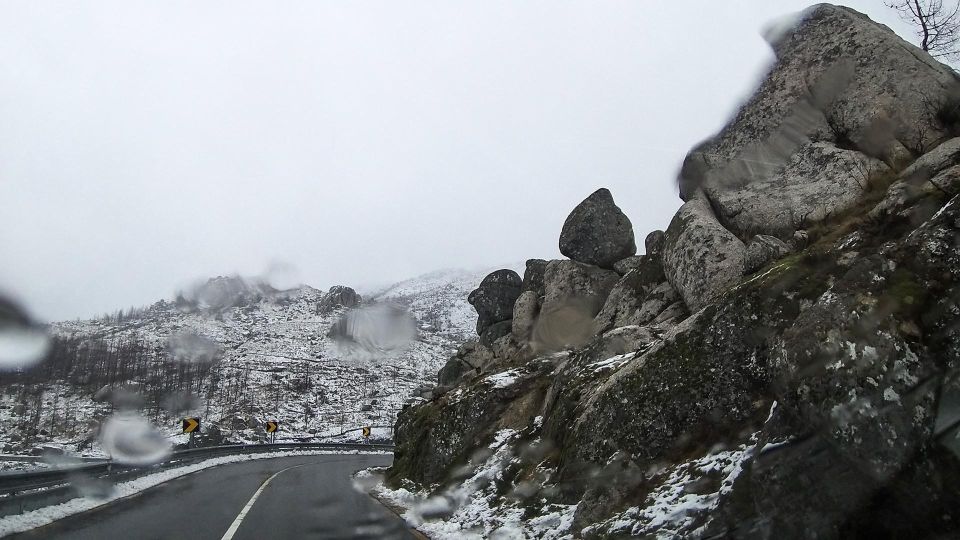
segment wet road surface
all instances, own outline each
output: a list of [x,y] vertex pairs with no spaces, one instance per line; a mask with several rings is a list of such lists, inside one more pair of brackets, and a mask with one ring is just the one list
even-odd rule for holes
[[358,454],[285,457],[249,461],[217,466],[175,479],[109,505],[59,520],[51,524],[10,538],[25,539],[185,539],[237,540],[301,538],[334,539],[348,538],[373,539],[413,538],[403,521],[377,502],[352,487],[352,472],[365,468],[390,465],[392,455],[368,455]]

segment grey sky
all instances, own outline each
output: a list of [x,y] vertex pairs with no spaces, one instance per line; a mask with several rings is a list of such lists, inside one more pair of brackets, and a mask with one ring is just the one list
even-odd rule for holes
[[[557,258],[560,226],[572,207],[598,187],[608,187],[632,221],[640,243],[647,231],[665,227],[679,204],[674,178],[684,153],[695,143],[718,129],[757,83],[772,56],[758,30],[772,18],[807,6],[799,1],[732,1],[432,2],[122,2],[3,2],[0,10],[0,287],[43,319],[74,318],[169,298],[177,287],[197,278],[231,273],[258,274],[277,262],[290,265],[312,286],[383,284],[444,267],[475,267],[535,257]],[[879,1],[848,3],[907,36],[909,30]]]

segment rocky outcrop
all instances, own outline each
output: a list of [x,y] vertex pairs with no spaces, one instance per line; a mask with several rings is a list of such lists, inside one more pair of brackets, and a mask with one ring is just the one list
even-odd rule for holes
[[521,291],[522,280],[516,272],[506,269],[502,269],[488,274],[468,297],[468,302],[473,305],[478,314],[477,334],[481,335],[490,326],[496,323],[508,320],[512,317],[513,305]]
[[362,301],[362,297],[353,289],[346,286],[339,285],[331,287],[318,303],[317,308],[319,313],[329,313],[337,309],[348,308],[346,309],[354,308],[360,305]]
[[405,409],[397,420],[394,460],[387,478],[411,480],[429,485],[445,479],[452,464],[466,463],[476,449],[484,445],[501,429],[524,429],[532,422],[542,401],[547,379],[543,376],[553,367],[552,362],[532,362],[524,368],[473,380],[469,384],[447,393],[435,400]]
[[597,190],[575,208],[566,219],[561,232],[559,246],[561,253],[578,262],[609,268],[617,261],[636,253],[636,246],[631,222],[616,205],[609,190],[602,188]]
[[870,184],[918,154],[925,152],[952,134],[941,112],[956,102],[957,77],[954,72],[855,11],[823,4],[806,11],[797,27],[779,36],[774,45],[778,60],[752,98],[723,130],[688,154],[680,176],[681,196],[688,201],[701,189],[712,203],[719,219],[743,239],[761,233],[789,240],[794,230],[811,226],[858,204]]
[[699,197],[690,200],[680,208],[668,227],[664,243],[663,266],[667,279],[679,293],[691,311],[696,311],[716,298],[740,279],[744,273],[746,248],[741,240],[718,222],[705,198]]
[[[423,483],[450,481],[459,488],[475,488],[443,473],[474,467],[467,457],[473,449],[512,447],[515,457],[496,470],[495,487],[483,500],[511,515],[546,519],[548,504],[577,505],[563,533],[582,538],[798,538],[953,537],[960,522],[960,413],[960,310],[960,148],[942,114],[931,112],[928,99],[948,98],[956,79],[950,70],[852,10],[822,4],[806,12],[797,26],[772,38],[779,59],[757,93],[722,132],[690,153],[681,173],[682,205],[665,232],[648,234],[644,256],[630,254],[604,262],[550,261],[544,270],[542,301],[531,288],[513,305],[511,333],[494,339],[488,371],[438,399],[403,412],[398,422],[398,461],[390,475]],[[529,419],[524,431],[498,431],[520,418]],[[533,353],[517,354],[526,338]],[[540,378],[525,378],[536,365]]]

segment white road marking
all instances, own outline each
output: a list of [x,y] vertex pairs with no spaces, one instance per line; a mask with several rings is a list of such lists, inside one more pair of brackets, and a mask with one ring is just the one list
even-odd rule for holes
[[239,528],[244,518],[251,509],[258,498],[270,482],[276,477],[282,473],[289,470],[312,464],[302,464],[289,467],[281,470],[275,473],[264,481],[246,504],[220,540],[231,540]]

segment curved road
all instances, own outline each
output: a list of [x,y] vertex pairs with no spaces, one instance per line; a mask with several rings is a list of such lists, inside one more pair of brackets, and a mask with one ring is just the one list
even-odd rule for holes
[[136,495],[93,510],[59,520],[49,525],[11,537],[21,539],[171,539],[238,540],[299,538],[344,539],[414,538],[402,520],[365,494],[353,489],[351,474],[361,468],[390,465],[392,456],[359,454],[306,456],[254,460],[213,467],[166,482]]

